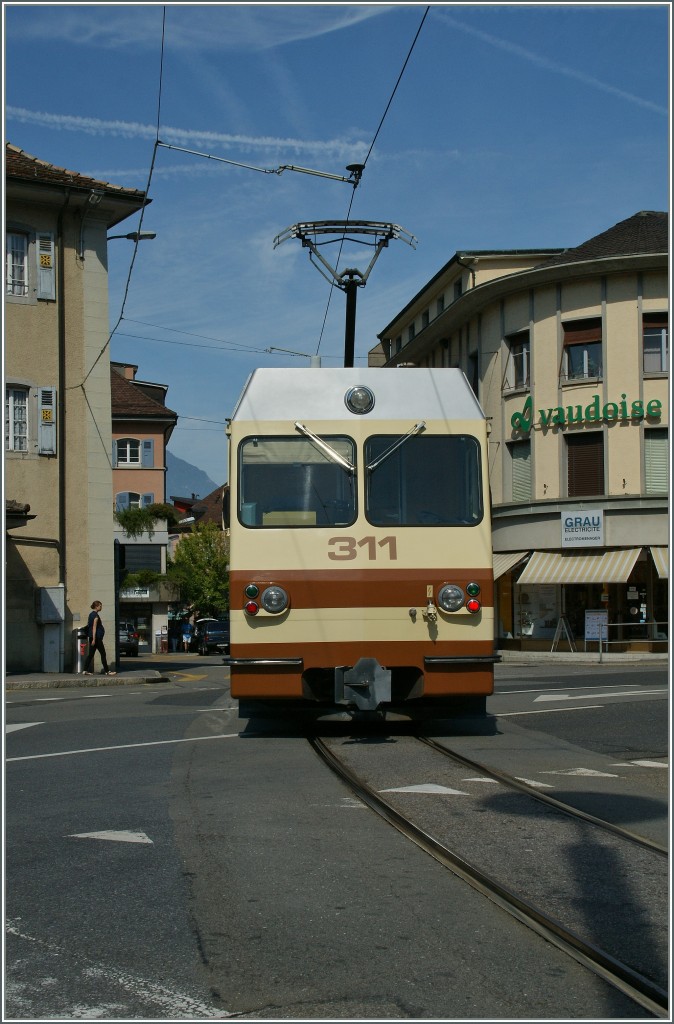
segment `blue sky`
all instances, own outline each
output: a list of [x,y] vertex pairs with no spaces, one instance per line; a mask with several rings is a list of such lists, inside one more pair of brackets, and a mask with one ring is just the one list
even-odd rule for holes
[[[297,222],[346,218],[352,198],[351,219],[396,223],[419,240],[416,248],[392,239],[357,295],[356,366],[364,364],[377,334],[458,249],[573,247],[641,209],[669,209],[669,138],[670,4],[432,4],[354,193],[350,184],[293,172],[265,174],[154,145],[157,135],[163,142],[268,170],[290,163],[344,176],[346,164],[365,161],[427,7],[415,4],[90,4],[4,4],[5,49],[5,140],[48,162],[127,187],[145,189],[155,156],[143,227],[158,237],[139,246],[121,322],[110,344],[111,359],[137,363],[139,378],[169,384],[167,403],[181,416],[169,448],[220,483],[227,479],[224,425],[251,370],[258,366],[302,366],[318,351],[325,367],[343,365],[345,300],[309,262],[308,250],[293,238],[274,248],[274,237]],[[133,248],[127,241],[109,245],[111,327],[118,321]],[[373,250],[346,243],[338,266],[365,269]],[[337,242],[320,250],[334,267],[339,249]],[[138,228],[138,218],[129,218],[114,233]]]

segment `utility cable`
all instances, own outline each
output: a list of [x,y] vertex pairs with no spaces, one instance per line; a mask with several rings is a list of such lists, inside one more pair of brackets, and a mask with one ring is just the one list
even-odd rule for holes
[[[431,6],[427,6],[408,52],[371,143],[362,166],[364,169],[373,150],[410,59]],[[326,326],[330,305],[334,290],[337,286],[332,282],[316,350],[318,356]],[[361,175],[353,190],[348,209],[346,219],[348,221],[351,213],[356,191],[362,175],[361,169]],[[341,238],[339,250],[335,267],[338,268],[346,236],[346,232]]]
[[[162,9],[162,25],[157,114],[156,135],[148,177],[140,213],[137,232],[118,319],[108,336],[107,340],[82,381],[78,386],[83,388],[92,372],[108,349],[115,334],[124,316],[124,311],[129,291],[140,239],[140,234],[152,180],[159,142],[159,135],[163,81],[163,71],[165,40],[166,10],[165,5]],[[73,386],[66,390],[74,390]]]

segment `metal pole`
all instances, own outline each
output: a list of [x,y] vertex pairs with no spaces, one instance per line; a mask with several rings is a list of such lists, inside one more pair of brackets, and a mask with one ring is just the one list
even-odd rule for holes
[[344,368],[353,367],[354,363],[356,309],[357,289],[358,285],[355,278],[351,278],[344,284],[344,290],[346,294],[346,313],[345,336]]

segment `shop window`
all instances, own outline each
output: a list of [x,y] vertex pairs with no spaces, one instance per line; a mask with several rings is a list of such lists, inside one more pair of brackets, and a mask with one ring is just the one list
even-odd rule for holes
[[649,373],[668,372],[668,314],[660,314],[644,314],[643,319],[643,373]]
[[518,388],[529,387],[530,381],[530,343],[528,331],[506,337],[506,342],[508,349],[505,384],[506,388]]
[[668,428],[646,429],[644,433],[645,485],[645,492],[649,494],[668,493],[669,485],[668,477],[669,469]]
[[162,545],[154,544],[129,544],[124,546],[124,568],[129,572],[133,572],[145,569],[160,573],[162,571],[161,560]]
[[563,324],[564,338],[564,347],[562,367],[563,376],[568,380],[573,380],[589,378],[601,378],[603,374],[602,349],[602,335],[601,320],[594,318],[567,322]]
[[531,500],[532,494],[531,449],[531,440],[508,444],[511,457],[512,483],[512,502],[526,502]]
[[604,442],[603,433],[596,431],[566,437],[567,457],[567,491],[569,497],[604,495]]

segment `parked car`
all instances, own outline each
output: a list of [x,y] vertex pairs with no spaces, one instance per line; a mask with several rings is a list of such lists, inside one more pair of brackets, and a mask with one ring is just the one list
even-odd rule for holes
[[120,622],[118,632],[118,653],[137,657],[139,652],[139,635],[132,622]]
[[216,652],[225,653],[229,652],[230,632],[229,619],[202,619],[197,621],[193,641],[193,646],[201,656]]

